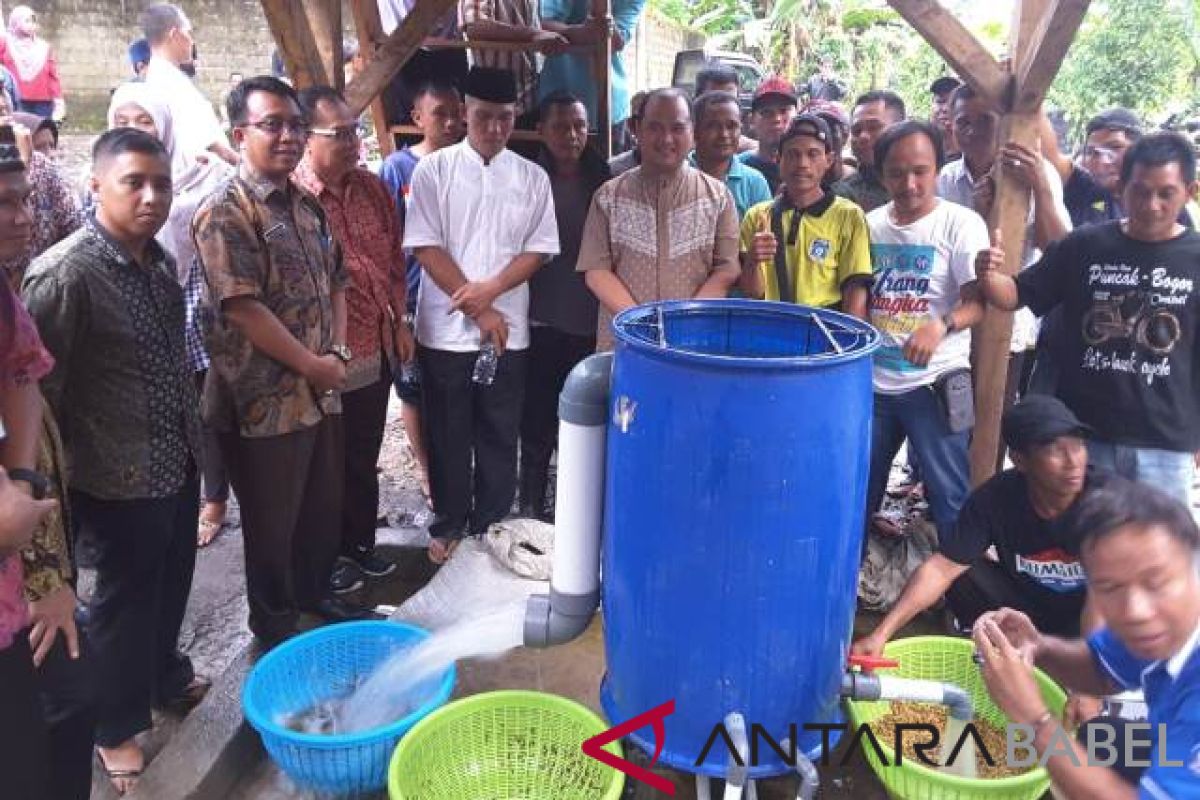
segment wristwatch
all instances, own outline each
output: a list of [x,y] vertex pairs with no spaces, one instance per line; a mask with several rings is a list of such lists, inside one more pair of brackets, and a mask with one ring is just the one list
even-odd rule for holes
[[943,315],[941,321],[946,330],[947,334],[954,333],[957,329],[952,312]]
[[348,364],[352,358],[352,353],[349,347],[344,344],[332,344],[328,349],[328,353],[333,355],[344,363]]
[[33,499],[38,500],[44,499],[48,494],[50,489],[50,481],[46,476],[36,471],[23,468],[15,468],[7,470],[9,480],[27,482],[30,486]]

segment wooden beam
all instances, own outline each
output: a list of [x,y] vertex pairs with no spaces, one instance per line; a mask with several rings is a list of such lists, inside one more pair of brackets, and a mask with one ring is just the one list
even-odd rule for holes
[[[351,0],[351,10],[354,20],[360,48],[360,55],[365,60],[373,56],[377,47],[385,36],[376,0]],[[374,96],[370,103],[371,114],[382,157],[387,158],[395,149],[395,139],[389,127],[389,122],[381,94]]]
[[[1000,450],[1000,422],[1004,407],[1004,393],[1009,362],[1013,314],[988,305],[983,322],[972,331],[972,340],[976,417],[970,452],[972,484],[978,486],[993,475]],[[999,164],[997,170],[999,178],[991,213],[988,218],[989,234],[999,227],[1006,256],[1003,272],[1015,276],[1021,269],[1031,200],[1030,191]],[[1008,113],[1000,119],[999,142],[1018,142],[1036,151],[1039,118],[1036,113]]]
[[1011,75],[1002,69],[996,60],[962,24],[958,19],[935,0],[888,0],[889,4],[931,45],[962,79],[972,86],[976,92],[998,108],[1007,108],[1011,91]]
[[263,9],[289,78],[298,89],[314,85],[342,85],[342,55],[341,6],[339,0],[303,0],[299,3],[294,0],[262,0]]
[[1040,106],[1056,75],[1082,23],[1090,4],[1090,0],[1052,0],[1037,29],[1030,40],[1027,56],[1017,73],[1017,94],[1013,106],[1020,111],[1031,111]]
[[384,40],[362,72],[356,77],[346,89],[346,98],[354,113],[361,113],[383,90],[421,45],[427,33],[447,10],[456,5],[456,0],[417,0],[416,5],[397,29]]
[[1016,0],[1013,6],[1013,11],[1009,29],[1008,42],[1008,59],[1011,73],[1018,74],[1032,49],[1029,45],[1052,0]]

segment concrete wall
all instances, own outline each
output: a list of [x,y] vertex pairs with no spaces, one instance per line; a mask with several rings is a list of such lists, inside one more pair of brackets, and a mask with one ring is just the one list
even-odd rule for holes
[[634,39],[626,50],[626,64],[634,92],[642,90],[671,86],[675,54],[681,50],[703,48],[705,39],[703,35],[680,27],[653,11],[648,9],[643,15],[635,32]]
[[[126,52],[129,43],[141,36],[137,23],[139,13],[151,0],[31,0],[30,4],[38,13],[45,37],[54,45],[67,98],[71,126],[92,129],[100,126],[110,90],[130,75]],[[274,45],[258,0],[176,0],[194,24],[200,54],[199,85],[214,102],[227,87],[230,73],[261,74],[269,70],[270,54]],[[638,29],[628,54],[635,90],[669,84],[675,51],[703,45],[703,38],[679,29],[648,11]],[[353,23],[348,6],[343,4],[343,21],[348,33],[353,33]]]
[[[72,125],[91,127],[103,116],[109,91],[131,74],[126,54],[129,43],[141,36],[137,17],[150,0],[33,0],[29,4],[38,12],[44,35],[55,47]],[[256,74],[268,72],[273,42],[258,0],[176,0],[194,24],[200,54],[199,79],[204,92],[215,100],[228,83],[229,73]]]

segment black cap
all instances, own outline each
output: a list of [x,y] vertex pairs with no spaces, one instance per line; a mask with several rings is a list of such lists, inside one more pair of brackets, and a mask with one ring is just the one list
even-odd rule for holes
[[1004,413],[1002,421],[1002,435],[1007,446],[1016,451],[1026,451],[1032,447],[1051,442],[1060,437],[1088,435],[1093,431],[1078,419],[1075,415],[1061,400],[1048,395],[1030,394]]
[[828,153],[832,147],[832,137],[829,125],[826,121],[817,115],[805,113],[797,115],[792,119],[780,140],[778,147],[781,154],[786,143],[792,139],[801,136],[807,136],[818,139],[824,144],[825,149]]
[[1139,137],[1143,129],[1143,123],[1136,113],[1126,108],[1116,107],[1102,112],[1091,119],[1087,124],[1085,135],[1090,135],[1099,130],[1108,130],[1123,131]]
[[502,104],[515,103],[517,99],[517,89],[516,80],[512,72],[508,70],[496,68],[473,66],[466,77],[463,94],[483,101]]
[[930,93],[939,96],[953,91],[963,84],[960,80],[952,76],[943,76],[934,80],[931,84],[929,88]]
[[10,125],[0,126],[0,173],[21,172],[25,171],[26,167],[16,141],[15,132]]

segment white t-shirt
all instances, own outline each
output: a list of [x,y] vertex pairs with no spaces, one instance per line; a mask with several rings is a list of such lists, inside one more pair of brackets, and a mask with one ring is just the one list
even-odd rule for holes
[[[554,256],[560,251],[550,180],[541,167],[505,149],[487,165],[466,140],[421,158],[413,174],[405,218],[404,248],[435,246],[445,249],[469,281],[482,281],[502,272],[516,256],[526,252]],[[480,349],[480,331],[473,320],[460,311],[453,311],[450,298],[428,275],[423,273],[417,302],[416,339],[425,347],[462,353]],[[528,284],[522,284],[499,296],[492,305],[508,322],[507,349],[520,350],[528,347]]]
[[196,164],[195,156],[206,152],[211,145],[218,142],[228,146],[228,139],[213,107],[194,83],[175,64],[155,55],[148,64],[145,79],[146,86],[154,90],[161,101],[167,105],[171,116],[171,125],[175,141],[172,159],[172,175],[184,174]]
[[961,287],[975,280],[974,257],[990,245],[985,222],[974,210],[940,199],[932,212],[908,225],[897,225],[892,218],[892,202],[867,214],[875,283],[870,296],[870,322],[882,333],[882,343],[874,358],[873,380],[875,391],[886,394],[897,394],[933,383],[944,371],[969,366],[970,330],[955,331],[943,339],[926,368],[908,362],[901,352],[911,333],[929,320],[940,319],[958,304]]
[[[972,179],[964,158],[960,158],[945,165],[939,174],[936,193],[941,197],[968,208],[973,208],[975,183]],[[1032,348],[1036,343],[1040,326],[1039,320],[1025,307],[1014,312],[1010,351],[1016,354]],[[1054,211],[1068,232],[1073,228],[1069,213],[1064,204],[1062,180],[1055,167],[1044,157],[1040,163],[1053,199]],[[1022,263],[1022,270],[1039,260],[1042,252],[1036,245],[1035,208],[1031,203],[1028,217]]]

